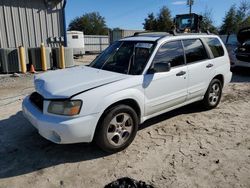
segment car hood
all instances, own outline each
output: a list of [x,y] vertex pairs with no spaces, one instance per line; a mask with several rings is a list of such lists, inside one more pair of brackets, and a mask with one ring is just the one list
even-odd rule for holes
[[35,76],[35,88],[37,92],[41,94],[44,98],[48,99],[52,99],[69,98],[85,91],[89,90],[108,84],[127,78],[130,75],[126,75],[108,71],[93,68],[85,66],[80,66],[76,67],[62,70],[51,71]]

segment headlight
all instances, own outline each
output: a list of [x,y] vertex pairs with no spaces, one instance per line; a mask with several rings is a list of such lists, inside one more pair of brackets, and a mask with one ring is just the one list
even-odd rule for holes
[[79,114],[81,109],[82,103],[82,101],[80,100],[74,100],[70,101],[71,100],[67,101],[51,101],[48,107],[48,112],[53,114],[69,116],[73,116]]

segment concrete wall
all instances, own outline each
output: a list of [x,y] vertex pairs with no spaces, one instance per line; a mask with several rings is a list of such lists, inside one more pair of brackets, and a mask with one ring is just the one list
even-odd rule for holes
[[[42,41],[46,46],[58,46],[60,42],[60,38],[58,37],[63,37],[65,32],[64,23],[64,13],[63,8],[64,0],[0,0],[0,48],[13,48],[22,45],[26,47],[39,47]],[[57,37],[57,41],[51,42],[50,37]],[[61,38],[61,42],[64,40]]]

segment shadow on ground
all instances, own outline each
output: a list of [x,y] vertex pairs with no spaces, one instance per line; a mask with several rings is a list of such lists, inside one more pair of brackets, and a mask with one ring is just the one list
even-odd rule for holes
[[48,141],[41,137],[28,121],[23,117],[22,112],[18,112],[18,113],[12,116],[9,119],[1,120],[0,123],[0,179],[10,177],[16,176],[28,173],[52,166],[64,163],[72,163],[74,162],[90,160],[103,157],[107,155],[107,154],[103,152],[94,145],[92,144],[83,144],[61,145],[54,144]]
[[249,84],[250,80],[250,68],[246,67],[236,67],[231,70],[233,72],[233,76],[231,82],[236,83],[246,83],[248,82]]
[[[0,179],[5,178],[12,177],[29,173],[60,164],[69,163],[92,160],[94,159],[101,158],[108,155],[108,154],[102,151],[96,146],[93,144],[82,144],[62,145],[58,145],[51,142],[41,137],[28,121],[23,117],[22,112],[18,112],[18,113],[14,115],[7,119],[0,121],[0,146],[1,144],[0,153]],[[203,110],[195,104],[194,105],[190,105],[159,116],[148,121],[140,125],[140,130],[144,129],[157,123],[178,115],[183,114],[197,112]]]

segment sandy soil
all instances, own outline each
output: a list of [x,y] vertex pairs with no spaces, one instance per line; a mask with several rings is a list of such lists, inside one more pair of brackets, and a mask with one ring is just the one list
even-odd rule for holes
[[22,98],[33,91],[32,75],[25,76],[18,78],[0,77],[0,187],[78,187],[101,187],[110,182],[125,176],[144,181],[160,188],[171,187],[250,187],[250,70],[245,71],[239,71],[234,75],[232,83],[225,87],[222,101],[218,108],[206,112],[196,104],[187,106],[151,119],[140,126],[140,130],[133,144],[126,150],[117,154],[109,155],[99,150],[95,145],[91,144],[57,145],[43,139],[23,116],[21,112]]
[[90,55],[85,55],[82,57],[77,58],[79,59],[75,59],[75,64],[78,65],[82,65],[82,64],[86,65],[93,61],[96,57],[98,54],[94,54]]

